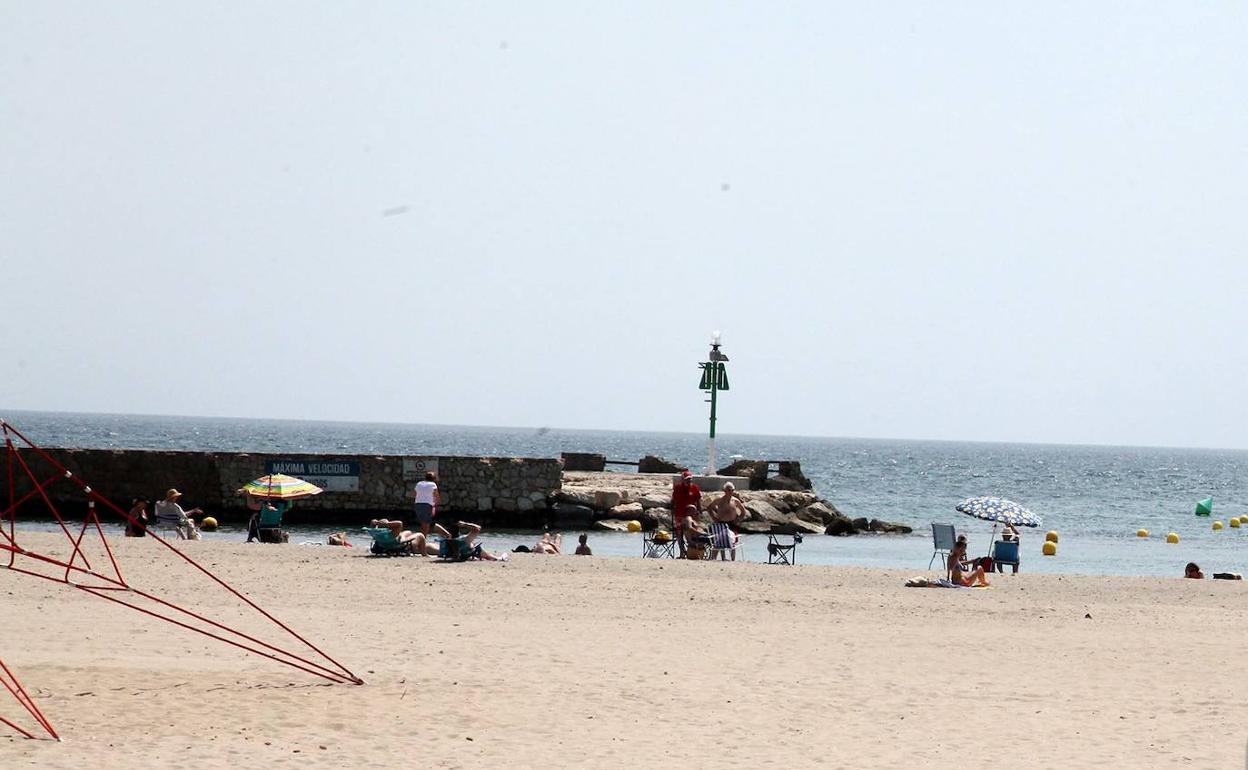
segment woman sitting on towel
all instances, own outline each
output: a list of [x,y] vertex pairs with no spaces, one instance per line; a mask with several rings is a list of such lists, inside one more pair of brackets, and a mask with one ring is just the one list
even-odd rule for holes
[[966,557],[967,541],[965,535],[959,535],[956,543],[948,558],[948,566],[950,574],[950,581],[957,585],[969,587],[981,586],[985,587],[989,586],[982,566],[972,566]]

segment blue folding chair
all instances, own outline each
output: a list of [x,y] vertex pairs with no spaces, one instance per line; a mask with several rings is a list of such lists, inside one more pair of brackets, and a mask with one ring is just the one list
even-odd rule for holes
[[1014,574],[1017,574],[1019,567],[1019,544],[1018,540],[1010,541],[999,540],[994,542],[991,557],[996,572],[1003,572],[1002,565],[1012,565]]

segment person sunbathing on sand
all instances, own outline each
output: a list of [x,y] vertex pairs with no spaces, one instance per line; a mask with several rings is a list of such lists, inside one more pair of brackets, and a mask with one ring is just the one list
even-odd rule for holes
[[413,554],[421,556],[438,556],[438,547],[429,543],[427,538],[421,533],[404,529],[402,520],[383,519],[370,520],[370,527],[390,529],[398,541],[405,546]]
[[474,558],[489,561],[505,560],[505,556],[494,554],[483,549],[479,543],[473,543],[482,530],[481,525],[460,521],[449,523],[444,527],[440,524],[434,523],[433,528],[443,539],[443,547],[439,547],[436,552],[439,556],[459,561]]
[[1203,573],[1200,568],[1196,563],[1193,562],[1186,565],[1185,570],[1184,577],[1191,579],[1203,579],[1204,577]]
[[[967,541],[965,535],[960,535],[948,559],[948,566],[950,574],[950,581],[955,584],[968,587],[979,586],[985,587],[989,586],[982,566],[976,565],[972,568],[966,557]],[[971,570],[968,575],[964,570]]]
[[587,534],[582,533],[579,537],[578,545],[575,551],[575,555],[584,556],[592,556],[592,550],[587,543]]
[[561,554],[561,549],[563,538],[561,533],[551,536],[550,533],[544,533],[542,537],[532,549],[530,553],[541,554]]

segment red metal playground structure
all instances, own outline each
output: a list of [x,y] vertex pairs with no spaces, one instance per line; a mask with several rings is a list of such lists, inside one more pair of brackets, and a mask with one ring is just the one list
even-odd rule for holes
[[[362,679],[154,531],[147,530],[148,537],[169,550],[199,574],[198,579],[215,583],[256,614],[274,629],[265,633],[278,638],[278,643],[267,642],[130,584],[125,578],[102,527],[96,506],[136,527],[147,528],[7,423],[0,419],[4,440],[4,463],[8,493],[7,506],[0,513],[0,568],[58,583],[333,682],[363,684]],[[18,540],[17,511],[24,506],[38,506],[41,501],[68,542],[69,555],[52,555],[23,547]],[[39,725],[28,730],[0,713],[0,723],[30,739],[41,730],[56,741],[61,738],[8,666],[0,659],[0,683]],[[82,496],[86,511],[80,525],[66,520],[48,493],[57,485],[73,485]],[[0,610],[0,616],[10,623],[15,619]],[[94,553],[94,565],[87,551]]]

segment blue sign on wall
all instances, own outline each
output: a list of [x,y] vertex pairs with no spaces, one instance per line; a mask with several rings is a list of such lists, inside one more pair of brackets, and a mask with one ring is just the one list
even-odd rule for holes
[[266,461],[266,471],[271,474],[280,473],[300,478],[322,488],[326,491],[343,492],[359,492],[360,463],[353,461],[319,460],[289,460],[281,459]]

